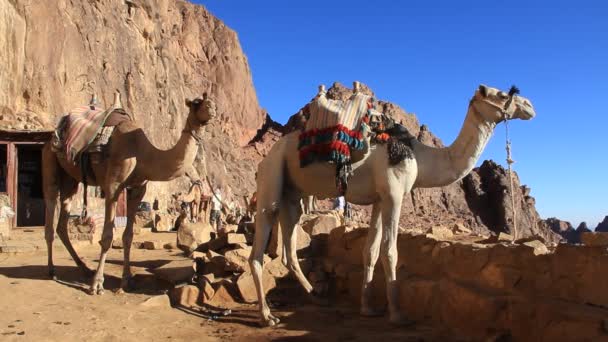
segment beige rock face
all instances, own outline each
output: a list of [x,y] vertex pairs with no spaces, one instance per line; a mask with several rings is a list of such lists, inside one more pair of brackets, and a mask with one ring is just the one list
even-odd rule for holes
[[[243,53],[236,33],[201,6],[182,0],[120,1],[54,1],[0,0],[0,126],[5,126],[18,115],[29,112],[36,121],[45,121],[54,126],[57,118],[70,109],[88,102],[93,91],[103,106],[110,106],[116,89],[122,93],[123,106],[132,113],[152,142],[161,149],[169,148],[176,142],[185,124],[187,109],[184,102],[187,97],[201,96],[206,91],[218,104],[218,118],[206,128],[203,146],[194,165],[202,176],[208,168],[223,171],[218,177],[224,178],[227,185],[245,194],[253,191],[256,159],[252,161],[241,150],[256,134],[266,120],[266,115],[259,106],[247,58]],[[185,179],[167,183],[150,183],[146,199],[150,201],[157,196],[163,209],[168,194],[186,188]],[[249,154],[259,160],[259,154]]]

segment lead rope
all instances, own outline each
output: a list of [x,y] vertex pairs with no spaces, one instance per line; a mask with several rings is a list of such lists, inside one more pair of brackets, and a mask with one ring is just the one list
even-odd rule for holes
[[508,172],[510,184],[510,194],[513,213],[513,220],[514,240],[518,240],[517,219],[517,212],[515,204],[515,197],[513,180],[513,176],[512,165],[516,162],[512,159],[511,150],[511,142],[509,138],[508,120],[505,120],[506,140],[506,148],[507,156],[506,161],[508,165]]

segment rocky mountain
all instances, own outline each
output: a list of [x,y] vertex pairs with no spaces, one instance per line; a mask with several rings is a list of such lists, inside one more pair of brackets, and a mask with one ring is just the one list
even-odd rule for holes
[[[210,174],[213,181],[224,183],[237,198],[251,193],[255,189],[254,176],[257,164],[287,129],[274,121],[261,109],[257,99],[247,59],[240,46],[237,34],[201,6],[181,0],[67,1],[0,0],[0,66],[0,125],[22,130],[53,126],[58,117],[70,109],[88,102],[91,93],[96,93],[103,104],[109,104],[115,89],[121,91],[126,109],[134,115],[152,141],[160,148],[171,147],[181,134],[187,113],[185,99],[207,92],[218,103],[219,115],[207,128],[195,165],[192,178]],[[435,225],[462,223],[479,233],[512,232],[513,226],[507,174],[504,168],[488,160],[463,180],[446,187],[435,189],[417,189],[404,200],[401,221],[402,227],[409,229],[427,229]],[[525,235],[541,235],[551,242],[561,238],[541,223],[528,187],[521,186],[515,173],[517,224]],[[421,141],[432,146],[444,145],[416,116],[389,102],[380,100],[378,104],[380,110],[392,116]],[[189,180],[185,178],[173,182],[151,184],[146,199],[158,198],[162,207],[172,193],[186,189]],[[328,91],[329,98],[342,99],[352,95],[352,90],[335,83]],[[298,117],[292,117],[288,129],[298,126]],[[362,91],[372,95],[372,90],[363,84]],[[370,208],[360,208],[364,213]],[[311,89],[311,97],[317,93]]]
[[601,221],[595,229],[596,232],[608,232],[608,216],[605,216],[605,217],[602,222]]

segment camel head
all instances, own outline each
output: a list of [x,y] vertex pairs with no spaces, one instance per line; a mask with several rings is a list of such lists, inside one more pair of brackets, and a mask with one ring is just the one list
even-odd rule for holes
[[529,120],[535,116],[535,112],[531,102],[527,99],[518,95],[519,91],[514,85],[507,93],[495,88],[480,85],[471,101],[470,105],[482,118],[488,122],[496,124],[505,120],[516,119]]
[[198,97],[192,100],[186,98],[186,105],[190,108],[188,120],[199,127],[205,125],[216,116],[216,105],[214,101],[207,97],[207,93],[204,93],[202,98]]

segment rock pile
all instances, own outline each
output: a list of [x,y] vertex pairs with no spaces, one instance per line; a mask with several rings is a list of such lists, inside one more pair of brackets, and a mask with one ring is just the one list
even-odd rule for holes
[[[229,308],[238,303],[253,303],[258,301],[255,286],[248,261],[252,249],[253,235],[245,232],[236,225],[226,225],[224,230],[218,234],[206,223],[191,223],[185,222],[179,227],[176,244],[167,244],[165,248],[179,248],[187,257],[164,265],[150,271],[158,278],[173,285],[173,289],[169,292],[173,306],[195,307],[208,304],[217,307]],[[329,286],[329,279],[322,269],[321,262],[313,263],[312,255],[324,255],[329,235],[333,229],[340,225],[342,221],[341,216],[331,210],[317,215],[304,216],[296,229],[298,236],[298,254],[301,268],[319,293],[327,293]],[[267,293],[276,288],[278,280],[288,275],[288,271],[283,262],[283,253],[280,227],[276,227],[272,234],[274,247],[270,246],[264,258],[264,269],[263,273],[264,289]],[[139,248],[161,248],[149,241],[143,243]]]

